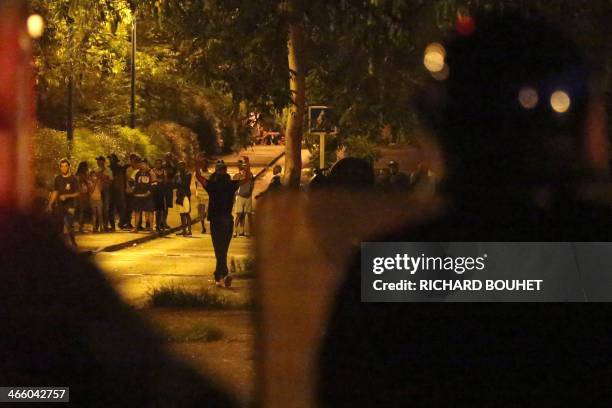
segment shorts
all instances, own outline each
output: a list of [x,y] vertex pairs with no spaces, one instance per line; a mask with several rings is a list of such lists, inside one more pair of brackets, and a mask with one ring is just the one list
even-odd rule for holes
[[153,199],[151,195],[150,195],[146,197],[140,197],[134,196],[133,199],[133,203],[132,207],[134,211],[141,211],[150,212],[154,211],[155,208]]
[[197,207],[198,214],[198,218],[204,220],[206,216],[206,204],[198,202]]
[[185,196],[183,199],[183,201],[181,204],[177,204],[177,209],[179,212],[180,213],[189,213],[191,212],[190,201],[189,197]]
[[71,234],[75,231],[74,230],[75,208],[73,207],[68,207],[63,209],[63,215],[64,233],[67,234]]
[[243,213],[252,213],[253,211],[252,201],[252,197],[244,197],[237,195],[236,198],[234,208],[234,213],[238,214]]

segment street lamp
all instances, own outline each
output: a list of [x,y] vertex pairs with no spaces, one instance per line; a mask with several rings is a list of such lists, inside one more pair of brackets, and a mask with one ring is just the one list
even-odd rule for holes
[[136,124],[135,99],[136,73],[136,39],[137,41],[136,32],[136,14],[134,11],[133,16],[131,30],[131,87],[130,110],[130,126],[133,130]]

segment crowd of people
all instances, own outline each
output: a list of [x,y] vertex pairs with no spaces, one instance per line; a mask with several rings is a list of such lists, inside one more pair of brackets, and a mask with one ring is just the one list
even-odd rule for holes
[[[85,161],[78,164],[76,172],[72,173],[71,163],[66,159],[62,159],[59,164],[60,173],[55,179],[47,210],[63,217],[65,230],[71,244],[76,245],[74,237],[76,223],[79,232],[113,232],[119,229],[134,232],[144,231],[152,233],[153,229],[159,232],[170,229],[168,222],[168,211],[175,206],[180,215],[182,229],[178,234],[191,237],[191,205],[192,181],[194,181],[195,203],[202,233],[206,233],[205,223],[209,198],[208,193],[200,178],[209,179],[212,174],[209,170],[207,161],[203,153],[198,154],[196,158],[198,175],[194,178],[183,160],[178,160],[169,152],[163,159],[157,159],[152,162],[135,154],[130,154],[128,163],[122,164],[116,154],[96,157],[97,168],[92,170]],[[240,235],[245,236],[245,220],[248,220],[249,232],[253,230],[252,204],[253,182],[247,156],[238,162],[238,172],[233,178],[238,181],[249,180],[241,185],[235,196],[236,232],[242,228]],[[87,229],[87,224],[91,224],[91,229]]]

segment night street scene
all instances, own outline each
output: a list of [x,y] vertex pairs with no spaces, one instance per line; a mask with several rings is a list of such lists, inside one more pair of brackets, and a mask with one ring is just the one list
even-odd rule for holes
[[0,326],[0,404],[23,406],[57,401],[80,407],[612,407],[612,193],[608,115],[612,107],[612,0],[0,0]]

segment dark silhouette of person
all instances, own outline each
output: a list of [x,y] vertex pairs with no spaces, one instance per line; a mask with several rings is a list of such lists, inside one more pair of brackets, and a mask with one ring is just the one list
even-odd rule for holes
[[30,214],[20,214],[0,207],[0,223],[3,237],[0,241],[0,268],[4,280],[0,288],[0,317],[3,327],[3,334],[0,338],[0,383],[12,386],[48,387],[53,386],[70,387],[70,402],[76,406],[143,406],[154,407],[186,406],[229,407],[236,406],[235,402],[210,381],[166,352],[161,337],[130,307],[122,302],[101,272],[86,259],[65,247],[46,220]]
[[[592,98],[590,70],[577,46],[561,31],[537,16],[527,17],[508,10],[502,15],[493,11],[475,14],[475,31],[470,35],[453,37],[445,44],[449,78],[424,90],[423,111],[439,136],[446,160],[447,178],[441,188],[450,203],[446,214],[424,225],[410,226],[371,241],[405,242],[500,241],[609,241],[612,234],[612,212],[604,206],[584,202],[577,191],[581,183],[591,180],[583,136]],[[337,296],[321,349],[318,395],[321,406],[566,406],[576,400],[583,406],[609,406],[612,402],[612,362],[612,305],[605,303],[361,303],[359,260],[357,256]],[[564,92],[571,104],[556,101],[553,94]]]
[[362,188],[371,187],[374,185],[375,177],[374,171],[371,163],[364,159],[348,157],[340,160],[333,165],[327,180],[327,186],[335,188],[339,187],[352,189],[355,188]]
[[214,273],[214,278],[217,286],[221,286],[230,287],[233,278],[229,273],[227,262],[227,255],[232,236],[234,222],[232,214],[232,210],[235,198],[235,194],[241,185],[252,181],[252,176],[249,159],[245,156],[244,158],[246,165],[245,177],[239,180],[233,180],[227,172],[227,165],[221,160],[217,161],[215,168],[215,172],[207,179],[202,175],[203,157],[196,162],[196,178],[202,185],[209,195],[209,208],[207,217],[210,222],[211,232],[211,237],[215,253],[216,261],[216,265]]

